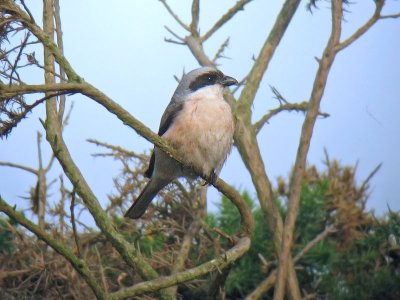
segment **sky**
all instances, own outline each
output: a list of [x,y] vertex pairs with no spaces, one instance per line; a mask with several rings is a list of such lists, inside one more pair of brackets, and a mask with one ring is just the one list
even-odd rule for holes
[[[331,70],[320,109],[330,114],[329,118],[317,120],[308,158],[309,164],[315,164],[323,171],[324,147],[331,157],[349,166],[358,163],[357,177],[360,184],[379,163],[384,163],[378,174],[372,179],[368,208],[382,215],[389,207],[393,210],[400,210],[398,191],[400,166],[400,87],[399,83],[400,73],[400,19],[386,19],[380,21],[362,37],[338,55]],[[174,20],[159,1],[139,1],[119,0],[114,2],[89,0],[70,0],[61,2],[65,55],[78,74],[117,102],[154,131],[158,130],[159,120],[177,85],[174,77],[199,66],[187,47],[164,42],[164,38],[171,38],[164,25],[183,37],[186,33]],[[316,57],[320,57],[330,33],[330,4],[322,0],[312,14],[307,11],[303,0],[276,52],[263,79],[253,107],[254,122],[269,110],[278,106],[269,87],[274,86],[289,102],[300,102],[309,99],[317,67]],[[91,157],[100,149],[86,142],[86,138],[94,138],[138,152],[149,151],[153,146],[123,124],[101,106],[82,96],[74,95],[67,102],[75,104],[68,126],[65,130],[65,139],[72,155],[94,192],[105,207],[108,194],[113,192],[113,179],[121,167],[113,159]],[[281,1],[267,1],[255,0],[249,4],[205,43],[205,51],[212,57],[223,42],[230,36],[229,46],[224,53],[228,58],[219,60],[219,67],[224,73],[240,80],[245,77],[268,34],[281,7]],[[271,120],[257,136],[269,176],[274,186],[278,176],[287,176],[293,166],[304,114],[300,113],[282,113]],[[36,168],[38,164],[37,156],[36,131],[44,132],[38,118],[45,119],[44,106],[38,108],[14,130],[7,139],[0,140],[0,161],[14,162]],[[0,193],[7,201],[20,207],[27,207],[27,202],[21,198],[35,183],[35,177],[28,173],[8,167],[0,167]],[[234,148],[220,175],[222,179],[256,197],[250,176]],[[374,9],[373,1],[358,1],[348,7],[344,17],[342,40],[350,35],[369,18]],[[205,0],[201,2],[200,25],[201,32],[206,32],[236,1],[221,0],[217,1]],[[170,0],[169,4],[185,23],[190,23],[191,1]],[[400,12],[400,1],[391,0],[384,9],[384,14]],[[30,1],[30,7],[38,23],[41,19],[41,1]],[[208,203],[210,210],[219,202],[220,195],[210,187]],[[43,78],[33,71],[25,71],[29,83],[41,83]],[[50,148],[44,138],[42,144],[45,162],[50,158]],[[51,173],[51,178],[58,178],[61,170],[57,164]],[[52,197],[57,199],[57,184],[51,188]]]

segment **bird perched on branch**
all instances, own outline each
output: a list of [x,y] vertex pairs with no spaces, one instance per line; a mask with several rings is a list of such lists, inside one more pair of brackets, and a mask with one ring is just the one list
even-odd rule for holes
[[136,219],[141,217],[158,192],[173,180],[179,177],[184,177],[196,178],[195,170],[211,180],[216,179],[229,152],[233,143],[234,123],[230,105],[224,100],[223,93],[224,88],[238,83],[236,79],[225,75],[220,71],[211,67],[203,67],[194,70],[184,75],[173,95],[171,100],[162,117],[158,134],[162,137],[176,150],[184,165],[179,163],[157,147],[155,147],[150,160],[149,167],[145,174],[150,180],[139,196],[125,214],[126,217]]

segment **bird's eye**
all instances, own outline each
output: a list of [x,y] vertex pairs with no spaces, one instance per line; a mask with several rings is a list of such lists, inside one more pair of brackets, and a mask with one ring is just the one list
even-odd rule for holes
[[215,76],[214,75],[210,75],[211,76],[208,76],[207,80],[209,81],[207,82],[211,82],[215,81]]

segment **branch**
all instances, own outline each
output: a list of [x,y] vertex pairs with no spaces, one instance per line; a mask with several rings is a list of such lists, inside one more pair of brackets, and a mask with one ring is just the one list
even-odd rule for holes
[[[254,300],[259,299],[263,295],[275,284],[277,272],[277,268],[270,273],[268,277],[261,282],[250,294],[246,296],[245,300]],[[324,231],[319,234],[302,249],[294,258],[294,263],[296,263],[309,251],[314,247],[321,241],[325,239],[329,234],[336,232],[336,229],[334,225],[329,225],[331,226],[326,227]]]
[[13,65],[12,66],[11,72],[10,75],[10,85],[12,81],[12,76],[14,72],[16,73],[16,74],[19,79],[19,74],[15,72],[19,61],[21,57],[23,51],[27,44],[28,40],[30,36],[29,31],[25,36],[24,40],[22,41],[20,46],[19,49],[18,53],[16,57]]
[[221,45],[217,51],[217,52],[214,57],[212,61],[215,65],[218,59],[223,57],[222,54],[227,47],[228,47],[230,38],[228,37]]
[[334,49],[338,52],[342,50],[348,46],[356,40],[366,32],[381,18],[380,14],[385,3],[385,1],[383,0],[378,0],[373,2],[376,4],[375,10],[371,18],[352,35],[344,41],[338,44]]
[[[58,48],[59,48],[61,53],[64,54],[64,48],[62,34],[61,18],[60,13],[60,9],[59,0],[54,0],[54,13],[55,29]],[[60,96],[59,111],[59,120],[61,124],[63,122],[63,118],[65,107],[66,98],[64,94]],[[65,82],[66,80],[65,72],[61,66],[59,66],[60,68],[60,78],[61,82]]]
[[380,18],[381,19],[395,18],[399,18],[400,17],[400,13],[396,13],[398,14],[385,15],[381,15]]
[[293,240],[293,234],[299,206],[301,189],[301,185],[306,164],[306,160],[315,123],[318,115],[320,104],[326,85],[329,72],[335,58],[336,53],[335,48],[339,42],[341,32],[342,10],[342,1],[332,0],[332,31],[321,59],[319,65],[310,99],[309,106],[302,128],[296,159],[294,168],[291,180],[287,214],[285,220],[282,243],[281,252],[279,256],[279,265],[276,284],[274,294],[274,300],[281,300],[284,298],[286,278],[287,278],[289,261],[291,255],[291,251]]
[[3,3],[4,7],[8,13],[18,20],[30,30],[41,42],[45,48],[47,48],[54,57],[57,62],[64,70],[68,77],[69,81],[80,82],[83,81],[77,74],[62,53],[51,37],[47,34],[32,20],[30,16],[17,5],[14,1],[8,0],[4,0]]
[[27,229],[35,234],[38,238],[42,240],[51,247],[58,253],[71,263],[75,270],[83,277],[94,293],[98,299],[107,299],[106,295],[98,284],[95,279],[92,275],[85,261],[81,260],[77,257],[63,244],[54,239],[53,237],[41,229],[36,225],[24,217],[21,213],[17,212],[0,197],[0,210],[16,221]]
[[175,14],[173,10],[171,8],[167,3],[166,0],[159,0],[165,7],[170,14],[177,22],[179,24],[186,30],[190,32],[191,31],[189,26],[187,25],[182,21],[180,19],[177,14]]
[[[286,111],[291,111],[300,112],[298,111],[306,112],[308,109],[308,102],[303,102],[299,103],[286,103],[277,108],[270,110],[269,113],[265,114],[261,119],[253,124],[255,130],[258,135],[259,132],[266,123],[268,123],[271,118],[281,112]],[[321,116],[325,118],[331,116],[327,113],[321,112],[318,112],[318,115]]]
[[25,166],[14,163],[8,162],[0,162],[0,166],[6,166],[15,168],[23,170],[31,173],[35,175],[38,175],[38,171],[32,168]]
[[143,160],[148,159],[148,156],[143,154],[138,154],[135,152],[127,150],[119,146],[112,145],[105,142],[103,142],[93,139],[87,139],[86,141],[95,145],[107,148],[111,150],[115,153],[121,153],[126,156],[133,157]]
[[236,4],[227,11],[214,25],[208,32],[201,37],[201,42],[205,41],[209,38],[226,23],[239,11],[244,10],[244,6],[250,2],[252,0],[241,0],[236,2]]
[[199,4],[200,6],[200,0],[193,0],[192,5],[192,10],[191,8],[192,16],[192,21],[190,25],[190,31],[192,34],[193,35],[198,35],[198,31],[199,17],[200,9]]
[[163,27],[176,38],[179,40],[177,41],[170,39],[164,38],[164,41],[171,43],[182,45],[185,45],[186,44],[183,38],[181,37],[170,29],[169,27],[165,26]]
[[80,241],[78,235],[76,227],[75,216],[74,212],[75,204],[75,191],[72,191],[70,208],[71,216],[71,220],[73,232],[73,234],[75,242],[78,255],[79,258],[82,258],[82,249]]
[[[192,222],[189,227],[185,232],[181,245],[179,252],[175,255],[176,257],[170,274],[176,274],[184,269],[185,263],[189,256],[190,251],[192,247],[192,243],[193,239],[198,233],[201,228],[205,215],[206,211],[206,207],[207,187],[201,185],[200,190],[197,194],[198,203],[197,207],[191,207],[195,210]],[[174,295],[176,295],[177,289],[177,285],[172,288]],[[185,191],[185,192],[187,196],[187,192]],[[190,200],[190,198],[186,200]]]
[[370,181],[380,169],[383,163],[379,163],[371,172],[368,176],[362,183],[361,188],[360,186],[360,190],[362,190],[366,189],[367,186]]
[[[266,221],[273,237],[273,242],[276,254],[280,255],[282,244],[283,222],[273,194],[271,183],[268,177],[257,139],[255,130],[251,123],[251,110],[253,102],[261,80],[277,47],[285,32],[298,7],[300,0],[286,0],[276,20],[274,25],[259,54],[247,78],[246,83],[237,102],[231,101],[234,102],[234,111],[236,119],[235,142],[243,161],[249,171],[258,196],[259,202],[265,216]],[[292,261],[290,257],[289,262],[289,272],[287,278],[289,286],[290,299],[300,299],[301,295]]]
[[278,15],[274,25],[259,54],[248,76],[246,85],[243,90],[240,96],[239,103],[244,106],[249,110],[253,102],[261,81],[272,57],[282,38],[285,33],[288,26],[298,7],[300,0],[286,0],[279,14]]
[[127,288],[111,294],[111,299],[116,300],[123,299],[129,296],[130,297],[145,293],[156,291],[160,289],[179,284],[189,281],[207,274],[210,272],[225,268],[245,254],[248,250],[250,246],[250,237],[244,237],[239,239],[239,240],[235,246],[227,251],[223,254],[201,265],[185,271],[169,276],[161,277],[157,279],[137,284],[135,286]]

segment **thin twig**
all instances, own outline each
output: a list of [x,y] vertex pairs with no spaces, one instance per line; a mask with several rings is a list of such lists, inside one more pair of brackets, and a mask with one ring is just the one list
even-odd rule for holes
[[27,6],[26,5],[24,0],[20,0],[21,3],[26,11],[30,17],[32,22],[35,23],[35,20],[31,12]]
[[245,5],[252,1],[250,0],[241,0],[236,2],[236,4],[227,11],[213,26],[212,28],[201,37],[201,42],[205,41],[209,38],[219,29],[241,10],[243,10]]
[[[21,57],[22,53],[24,49],[27,44],[27,42],[30,36],[30,35],[29,31],[25,36],[23,41],[21,43],[18,53],[16,57],[13,65],[12,66],[11,72],[10,75],[10,80],[9,84],[13,83],[11,81],[11,79],[13,74],[16,70],[18,63]],[[16,74],[19,79],[19,76],[16,72]]]
[[227,47],[229,46],[229,42],[230,38],[228,37],[221,45],[217,51],[217,52],[214,57],[212,61],[216,64],[216,62],[218,59],[223,57],[222,54]]
[[71,202],[70,207],[71,217],[71,221],[73,232],[75,242],[77,251],[77,254],[79,258],[82,258],[82,251],[80,242],[77,231],[76,227],[74,210],[75,204],[75,196],[76,194],[74,190],[71,195]]
[[165,7],[170,14],[177,22],[179,24],[186,30],[190,32],[190,27],[187,25],[182,21],[180,19],[174,12],[171,8],[167,3],[166,0],[159,0]]
[[398,14],[383,15],[380,16],[380,19],[397,18],[398,18],[400,17],[400,13],[396,13]]
[[381,18],[380,14],[385,3],[385,1],[374,1],[375,5],[376,5],[375,10],[371,18],[362,26],[354,33],[348,38],[344,41],[338,44],[334,49],[338,52],[342,50],[348,46],[356,40],[366,32]]
[[[121,153],[126,156],[130,157],[134,157],[139,159],[144,160],[148,159],[148,156],[143,154],[139,154],[133,151],[130,151],[123,148],[119,146],[109,144],[109,143],[99,141],[95,139],[87,139],[86,141],[95,145],[107,148],[113,151],[114,155],[116,153],[114,152]],[[95,153],[94,157],[96,155]]]
[[26,218],[20,213],[14,210],[14,208],[7,204],[5,200],[0,196],[0,211],[3,212],[11,218],[15,220],[20,224],[36,235],[40,239],[69,261],[76,271],[84,278],[87,283],[91,288],[98,299],[106,299],[106,295],[99,285],[97,284],[96,280],[92,275],[86,263],[74,255],[66,246],[55,239],[50,235]]
[[[288,103],[290,102],[283,104],[277,108],[271,110],[261,118],[261,119],[254,123],[253,127],[254,126],[256,133],[259,133],[263,126],[267,123],[268,123],[271,118],[284,111],[293,111],[298,112],[300,111],[305,112],[308,110],[309,102],[293,103]],[[330,116],[328,113],[322,112],[318,112],[318,115],[324,118],[326,118]]]
[[6,166],[23,170],[31,173],[35,175],[38,175],[38,171],[32,168],[18,164],[9,162],[1,162],[0,160],[0,166]]
[[380,169],[381,168],[383,163],[379,163],[371,172],[368,176],[363,182],[360,188],[361,190],[365,189],[369,182],[376,174]]

